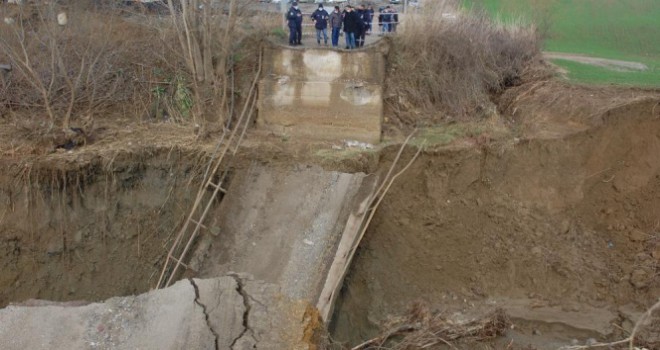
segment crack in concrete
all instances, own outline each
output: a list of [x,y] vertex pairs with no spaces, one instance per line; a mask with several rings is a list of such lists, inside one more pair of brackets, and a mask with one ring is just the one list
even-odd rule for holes
[[242,296],[243,302],[245,309],[243,316],[243,330],[232,342],[229,349],[233,349],[236,344],[247,332],[251,330],[248,322],[250,309],[251,309],[249,302],[250,297],[244,289],[243,282],[239,276],[235,274],[228,274],[236,281],[237,285],[236,291]]
[[194,303],[201,307],[204,315],[207,326],[213,335],[214,337],[214,346],[215,350],[219,350],[219,336],[218,334],[211,325],[210,320],[209,322],[209,317],[206,306],[200,300],[200,295],[198,287],[192,278],[189,279],[189,281],[193,287],[195,292],[195,298]]

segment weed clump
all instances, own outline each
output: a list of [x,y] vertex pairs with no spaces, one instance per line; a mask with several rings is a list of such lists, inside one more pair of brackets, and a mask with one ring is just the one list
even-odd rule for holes
[[537,29],[531,25],[497,23],[484,12],[462,10],[456,0],[427,2],[417,13],[410,13],[402,25],[402,30],[392,40],[387,79],[386,105],[393,113],[400,124],[410,125],[471,118],[477,116],[488,116],[496,110],[491,98],[501,93],[507,88],[520,84],[523,73],[540,54],[540,40]]

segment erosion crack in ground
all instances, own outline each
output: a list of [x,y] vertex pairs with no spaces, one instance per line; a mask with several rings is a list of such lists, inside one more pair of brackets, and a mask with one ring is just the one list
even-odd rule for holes
[[241,295],[245,309],[243,316],[243,329],[239,335],[233,340],[230,346],[230,349],[234,349],[234,347],[240,339],[244,337],[247,332],[250,331],[249,320],[249,314],[251,307],[248,300],[250,297],[244,289],[243,282],[239,275],[233,274],[229,274],[230,277],[234,278],[237,284],[236,291]]
[[209,315],[207,311],[206,305],[201,302],[200,295],[198,287],[192,278],[188,278],[189,281],[194,289],[195,293],[195,298],[194,303],[201,307],[204,314],[206,324],[209,329],[214,337],[214,349],[219,350],[219,343],[218,345],[219,338],[218,334],[212,326],[209,320]]

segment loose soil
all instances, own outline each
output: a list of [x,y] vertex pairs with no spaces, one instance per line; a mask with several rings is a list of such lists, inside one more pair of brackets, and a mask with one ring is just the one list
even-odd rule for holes
[[[655,302],[660,294],[660,159],[660,99],[641,97],[622,103],[606,102],[603,93],[574,96],[560,95],[567,101],[581,101],[582,106],[601,98],[605,112],[593,114],[566,104],[549,104],[545,93],[557,87],[544,86],[532,91],[526,101],[511,108],[518,115],[509,120],[520,132],[507,142],[495,141],[476,147],[464,147],[450,151],[427,152],[393,187],[378,211],[362,243],[344,287],[332,329],[335,339],[354,344],[375,336],[383,323],[392,315],[402,314],[415,302],[420,300],[460,321],[479,316],[497,307],[507,309],[517,325],[501,348],[509,348],[509,338],[515,348],[555,349],[576,339],[582,344],[589,338],[602,339],[616,330],[611,324],[614,320],[622,329],[631,330],[633,319]],[[524,113],[543,105],[547,113],[534,115]],[[551,117],[553,109],[567,109],[569,113]]]

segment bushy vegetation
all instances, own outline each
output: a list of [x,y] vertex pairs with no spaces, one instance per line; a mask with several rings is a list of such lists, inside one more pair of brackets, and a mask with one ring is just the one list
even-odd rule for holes
[[[181,1],[177,8],[161,8],[158,13],[119,5],[94,7],[82,2],[54,2],[20,5],[2,5],[6,21],[0,24],[0,64],[10,64],[13,70],[0,81],[0,116],[35,120],[47,130],[81,125],[101,115],[119,114],[130,119],[153,120],[186,120],[198,123],[206,121],[221,122],[233,115],[234,99],[241,99],[240,90],[252,80],[258,58],[259,45],[254,45],[267,29],[252,20],[238,0],[217,0],[214,9],[197,2]],[[58,22],[58,15],[66,12],[67,24]]]
[[432,123],[488,114],[496,110],[491,99],[508,87],[518,84],[524,72],[540,53],[540,43],[535,26],[505,25],[495,22],[485,13],[460,11],[458,1],[433,1],[425,4],[423,10],[407,18],[399,35],[393,38],[391,47],[387,83],[388,88],[386,102],[403,124],[413,124],[422,121]]

